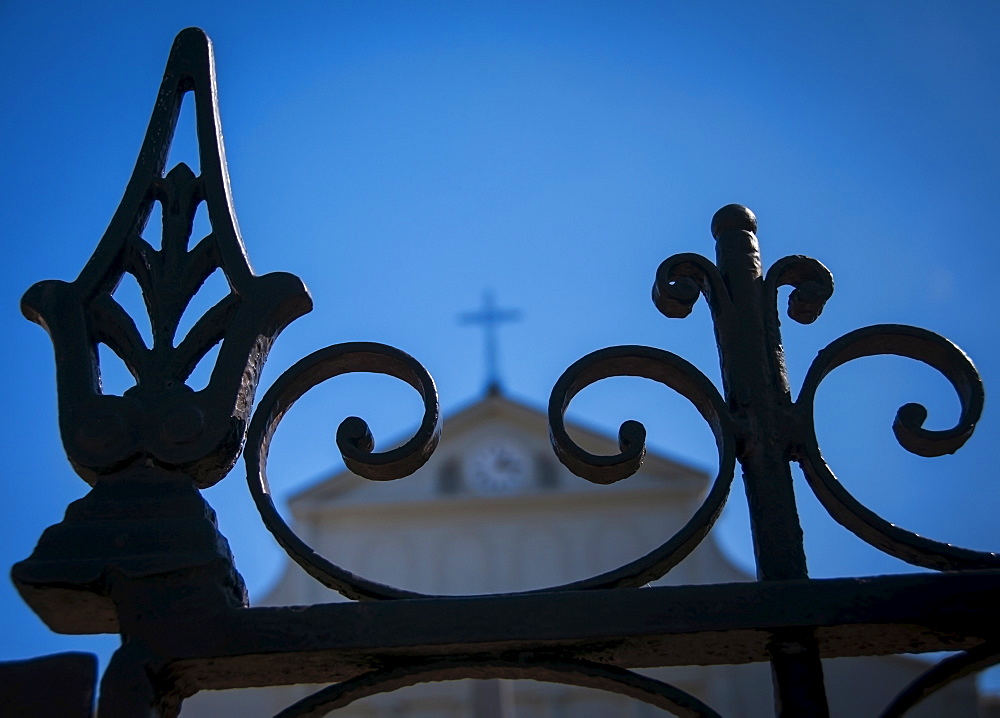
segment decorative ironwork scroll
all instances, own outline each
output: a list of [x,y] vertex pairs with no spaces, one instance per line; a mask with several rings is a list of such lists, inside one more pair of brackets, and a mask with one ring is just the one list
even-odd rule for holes
[[[972,434],[983,408],[983,386],[974,366],[962,351],[933,332],[901,325],[874,326],[848,333],[820,352],[811,366],[798,399],[793,402],[786,374],[776,305],[780,286],[792,286],[787,315],[804,325],[816,321],[833,292],[833,275],[817,260],[799,255],[782,258],[764,274],[761,267],[755,215],[743,206],[729,204],[714,216],[711,229],[717,243],[717,264],[697,254],[679,254],[665,260],[657,271],[652,293],[654,305],[667,317],[684,318],[702,294],[710,307],[719,351],[727,407],[709,416],[701,410],[718,437],[723,427],[736,432],[732,442],[742,469],[750,510],[758,577],[762,581],[807,579],[806,561],[788,463],[798,461],[817,496],[832,517],[868,543],[906,562],[940,570],[1000,568],[1000,556],[930,540],[890,524],[862,505],[845,490],[822,459],[813,423],[815,388],[835,368],[855,358],[888,353],[920,360],[941,372],[951,382],[962,405],[957,426],[941,432],[922,428],[928,412],[919,404],[906,404],[897,414],[893,429],[902,447],[924,457],[956,452]],[[619,347],[587,356],[568,370],[554,388],[549,408],[553,445],[562,463],[579,476],[601,484],[619,480],[637,471],[644,453],[645,428],[636,422],[626,422],[619,431],[621,454],[609,457],[592,456],[576,445],[563,428],[563,415],[574,394],[593,381],[614,376],[642,376],[655,379],[673,369],[684,381],[665,382],[693,401],[687,386],[709,384],[702,374],[673,355],[646,347]],[[815,633],[804,629],[777,630],[770,646],[777,702],[793,715],[826,715],[827,705]]]
[[247,474],[250,490],[264,523],[288,555],[318,581],[352,599],[388,599],[416,597],[420,594],[384,585],[355,575],[317,554],[283,520],[272,501],[266,471],[266,463],[270,441],[282,417],[304,393],[323,381],[345,373],[361,371],[382,373],[396,377],[410,384],[420,393],[424,403],[424,417],[416,433],[407,443],[387,452],[373,455],[374,441],[366,422],[355,416],[343,421],[337,430],[336,441],[347,466],[357,474],[373,480],[391,480],[407,476],[424,464],[437,444],[440,433],[440,417],[435,384],[426,370],[411,357],[391,347],[370,343],[354,343],[333,346],[316,352],[300,361],[281,376],[263,398],[251,424],[246,455]]
[[796,407],[796,416],[802,435],[797,458],[816,495],[833,518],[871,545],[908,563],[938,570],[1000,568],[1000,557],[995,553],[979,552],[928,539],[889,523],[859,503],[839,482],[821,456],[813,422],[813,404],[817,386],[833,369],[853,359],[878,354],[890,354],[919,360],[940,371],[953,386],[961,402],[961,413],[955,426],[949,430],[931,431],[922,428],[928,413],[920,404],[907,404],[900,408],[892,425],[899,444],[912,453],[928,457],[939,456],[957,451],[970,437],[982,412],[984,396],[981,380],[969,358],[951,342],[931,332],[914,327],[895,325],[877,325],[854,331],[836,340],[818,354],[807,374]]
[[[557,457],[573,472],[600,485],[622,480],[638,470],[645,452],[645,428],[632,420],[620,426],[618,454],[597,457],[575,444],[563,416],[577,392],[609,376],[638,376],[662,383],[690,401],[714,433],[719,471],[700,507],[671,538],[643,557],[595,577],[536,591],[488,596],[435,597],[386,586],[349,572],[314,551],[280,516],[271,498],[266,471],[269,444],[284,415],[303,394],[331,377],[354,372],[377,372],[403,380],[420,394],[424,408],[417,432],[401,447],[377,453],[367,423],[354,416],[341,422],[336,442],[349,469],[373,481],[400,479],[422,466],[438,443],[441,422],[435,382],[417,361],[397,349],[374,343],[336,343],[307,356],[284,373],[251,412],[262,365],[279,331],[311,308],[310,296],[296,276],[252,273],[234,216],[222,144],[210,41],[199,29],[187,29],[176,38],[136,167],[108,230],[75,282],[39,282],[23,297],[23,313],[49,331],[55,348],[61,434],[70,463],[93,489],[42,535],[32,556],[13,567],[12,579],[26,601],[53,630],[66,633],[120,633],[123,639],[100,681],[101,718],[178,715],[183,699],[201,690],[312,683],[330,685],[281,712],[285,718],[322,715],[360,698],[425,681],[467,678],[525,678],[616,691],[682,716],[717,716],[711,706],[675,687],[629,668],[770,661],[779,716],[827,715],[821,657],[958,650],[901,693],[883,715],[896,717],[950,681],[997,663],[1000,640],[991,617],[1000,598],[1000,556],[935,542],[890,524],[849,495],[822,458],[813,421],[815,391],[825,376],[847,361],[881,353],[918,359],[941,372],[952,384],[963,407],[955,427],[941,432],[924,429],[926,409],[913,403],[900,408],[893,428],[902,447],[923,457],[956,451],[970,437],[983,409],[983,386],[969,358],[945,339],[914,327],[883,325],[853,331],[819,352],[795,400],[786,377],[776,304],[780,287],[791,286],[788,315],[803,324],[817,320],[834,289],[830,272],[813,258],[788,256],[763,273],[753,213],[735,204],[718,211],[712,222],[718,260],[687,253],[668,258],[656,271],[652,302],[666,317],[685,317],[701,295],[711,310],[722,367],[723,392],[686,360],[661,349],[628,345],[596,351],[571,365],[554,386],[549,405],[550,434]],[[264,523],[287,553],[315,579],[354,601],[304,607],[251,608],[233,558],[200,491],[225,477],[245,443],[248,485]],[[829,515],[858,536],[892,556],[941,573],[821,581],[809,578],[789,463],[797,461]],[[758,579],[754,584],[643,587],[683,561],[708,534],[727,500],[738,460],[749,503]],[[201,175],[181,163],[163,174],[181,102],[189,92],[195,99]],[[223,272],[231,290],[179,339],[180,317],[213,271]],[[153,332],[149,347],[114,294],[125,273],[134,276],[142,291]],[[120,356],[137,383],[120,397],[101,390],[100,344]],[[220,344],[208,386],[197,392],[186,384],[193,368]],[[142,237],[155,201],[162,207],[162,241],[159,250]],[[192,238],[193,218],[204,203],[213,229],[204,238]]]

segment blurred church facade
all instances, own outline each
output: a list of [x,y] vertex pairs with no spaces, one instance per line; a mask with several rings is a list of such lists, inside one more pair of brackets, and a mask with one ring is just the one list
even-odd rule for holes
[[[483,398],[445,420],[442,442],[428,463],[412,476],[393,483],[369,482],[345,471],[329,476],[291,499],[290,508],[298,535],[328,558],[365,577],[407,589],[438,594],[497,593],[554,586],[603,572],[637,558],[667,540],[698,508],[711,479],[703,472],[651,452],[637,475],[611,486],[597,486],[572,475],[558,463],[549,444],[545,413],[513,400],[493,386]],[[345,718],[585,718],[603,716],[638,718],[666,714],[652,707],[615,694],[531,681],[465,681],[425,684],[362,700],[333,714]],[[825,665],[832,716],[876,716],[894,695],[927,668],[927,664],[907,656],[827,660]],[[647,672],[701,698],[723,716],[752,717],[773,715],[770,673],[767,664],[654,669]],[[183,718],[236,715],[246,717],[271,716],[317,689],[315,685],[198,694],[184,703]],[[729,561],[710,534],[697,549],[656,584],[701,584],[749,581],[754,579]],[[257,605],[303,605],[344,600],[290,562],[277,584]],[[912,718],[977,716],[976,685],[968,678],[951,686],[912,710]],[[615,439],[572,425],[569,431],[582,446],[595,453],[615,453]]]

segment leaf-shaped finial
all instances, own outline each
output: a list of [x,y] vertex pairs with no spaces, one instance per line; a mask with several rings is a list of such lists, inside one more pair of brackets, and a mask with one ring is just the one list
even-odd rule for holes
[[[76,471],[89,482],[137,463],[150,463],[188,473],[201,488],[214,484],[228,472],[240,453],[261,368],[271,344],[285,325],[311,310],[311,297],[298,277],[280,272],[256,277],[250,266],[233,210],[216,99],[214,60],[210,41],[201,29],[188,28],[176,37],[139,156],[117,211],[95,251],[75,282],[47,281],[35,285],[22,298],[22,312],[50,332],[56,355],[60,424],[64,447]],[[163,175],[181,104],[189,92],[195,99],[200,176],[181,163]],[[231,292],[205,313],[181,341],[175,337],[181,315],[206,278],[218,269],[225,273]],[[152,327],[152,346],[145,346],[133,320],[112,296],[126,271],[134,276],[141,288]],[[134,375],[137,385],[120,396],[102,394],[98,348],[101,342],[114,351]],[[209,385],[196,392],[184,383],[206,352],[222,342]],[[163,220],[162,246],[157,250],[141,237],[155,201],[161,204]],[[205,203],[213,231],[189,249],[194,216],[200,204]]]

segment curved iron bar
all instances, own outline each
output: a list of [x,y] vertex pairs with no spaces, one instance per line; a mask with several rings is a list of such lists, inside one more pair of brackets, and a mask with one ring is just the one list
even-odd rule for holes
[[982,412],[984,396],[981,380],[971,360],[955,345],[933,332],[905,325],[875,325],[850,332],[836,340],[818,354],[810,367],[794,409],[801,434],[797,459],[816,496],[835,520],[863,540],[882,551],[909,563],[937,570],[1000,568],[1000,554],[976,551],[929,539],[889,523],[857,501],[843,486],[826,463],[820,451],[814,424],[814,403],[817,387],[824,377],[840,365],[857,358],[878,355],[895,355],[918,360],[940,371],[953,386],[961,402],[961,414],[955,426],[947,430],[933,431],[922,428],[928,412],[919,404],[906,404],[898,410],[892,427],[898,441],[907,450],[918,455],[929,457],[953,453],[969,439]]
[[534,664],[516,660],[493,660],[446,659],[373,671],[323,689],[299,701],[277,714],[274,718],[318,718],[368,696],[392,691],[424,682],[445,681],[471,678],[482,679],[527,679],[604,690],[624,695],[668,711],[682,718],[718,718],[719,714],[694,696],[667,683],[617,667],[587,662],[546,662]]
[[791,391],[787,384],[787,372],[784,366],[784,350],[780,332],[779,305],[778,289],[783,286],[793,286],[788,298],[787,315],[799,324],[811,324],[818,318],[834,290],[833,274],[819,261],[803,255],[789,255],[775,262],[768,270],[764,278],[763,305],[764,330],[774,351],[771,360],[778,375],[782,377],[783,388],[791,397]]
[[988,643],[942,660],[911,683],[893,699],[892,703],[880,714],[880,718],[901,718],[905,713],[928,697],[955,681],[991,667],[1000,663],[1000,644]]
[[790,318],[802,324],[809,324],[816,320],[834,291],[833,275],[820,261],[801,255],[792,255],[780,259],[771,266],[765,277],[765,295],[774,299],[773,306],[777,305],[777,292],[780,286],[792,286],[793,290],[789,296],[787,313]]
[[272,500],[266,473],[266,464],[271,439],[283,416],[299,398],[314,386],[338,375],[357,372],[380,373],[396,377],[413,386],[421,395],[424,405],[424,414],[417,432],[403,445],[383,453],[373,453],[374,440],[366,422],[357,417],[349,417],[338,426],[336,441],[345,463],[352,472],[373,480],[393,480],[413,473],[427,461],[439,441],[441,421],[437,393],[433,380],[420,363],[400,350],[377,343],[358,342],[334,345],[317,351],[299,361],[280,376],[261,400],[250,424],[245,455],[248,482],[252,496],[266,526],[289,556],[311,575],[325,585],[352,599],[389,599],[415,597],[419,594],[387,586],[357,576],[322,557],[296,535],[277,511]]
[[657,381],[673,389],[689,400],[709,424],[715,437],[719,460],[718,473],[703,503],[683,527],[661,546],[637,560],[607,573],[562,587],[566,589],[601,588],[639,586],[661,577],[690,553],[710,530],[726,502],[735,471],[735,438],[726,404],[713,384],[694,366],[672,353],[644,346],[623,346],[603,349],[581,358],[567,369],[554,386],[548,409],[550,432],[553,446],[560,461],[575,474],[595,483],[608,484],[625,478],[638,470],[644,456],[646,430],[640,422],[632,421],[623,422],[619,431],[620,454],[612,456],[598,456],[585,451],[572,440],[565,427],[564,415],[572,398],[584,388],[601,379],[618,376],[637,376]]
[[701,255],[694,253],[684,253],[670,256],[660,264],[657,270],[652,291],[652,300],[661,313],[670,318],[683,318],[689,315],[700,293],[704,295],[714,317],[724,321],[733,314],[732,302],[724,281],[716,265]]

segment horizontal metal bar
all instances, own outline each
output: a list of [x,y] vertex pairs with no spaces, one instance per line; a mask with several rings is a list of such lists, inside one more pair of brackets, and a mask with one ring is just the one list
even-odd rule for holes
[[205,615],[172,624],[146,637],[183,692],[269,685],[336,682],[377,667],[442,656],[517,657],[534,663],[556,655],[627,667],[730,664],[769,660],[767,645],[775,630],[797,627],[814,628],[822,657],[873,655],[968,649],[996,636],[997,627],[984,619],[1000,601],[1000,570],[942,574],[915,574],[843,579],[806,580],[511,595],[323,604],[307,607],[233,609],[207,620]]

